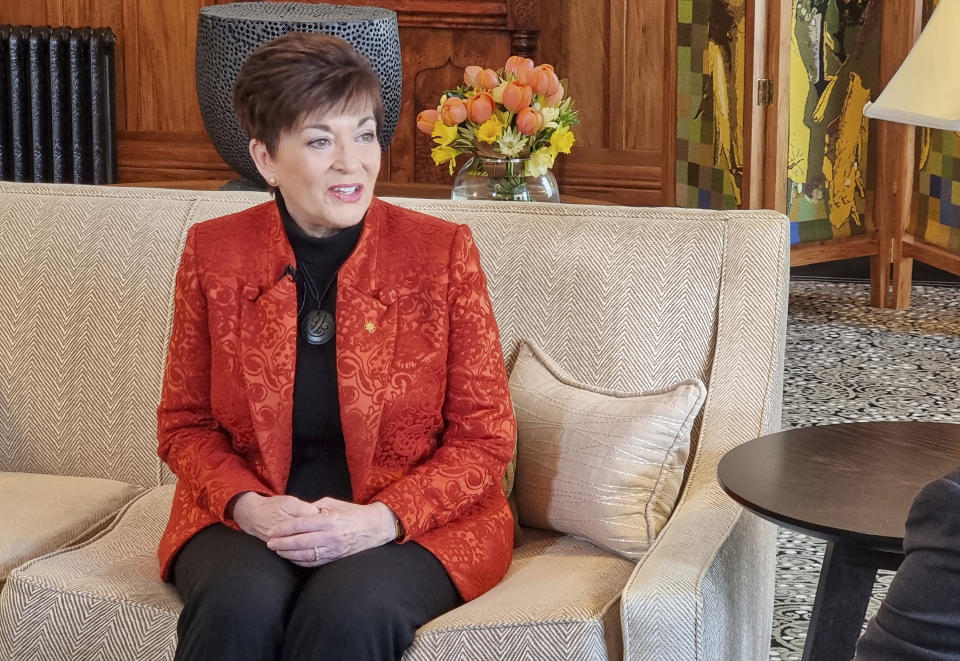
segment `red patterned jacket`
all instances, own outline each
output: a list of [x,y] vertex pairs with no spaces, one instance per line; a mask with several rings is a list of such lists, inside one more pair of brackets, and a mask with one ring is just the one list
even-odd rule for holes
[[[341,268],[337,286],[336,327],[338,388],[346,453],[355,503],[383,502],[395,512],[407,532],[404,541],[415,540],[439,558],[465,600],[477,597],[502,579],[511,561],[513,526],[500,479],[512,454],[515,426],[498,334],[476,248],[469,228],[373,200],[356,248]],[[176,281],[174,320],[158,417],[159,455],[179,478],[169,521],[158,550],[162,576],[167,580],[173,555],[198,531],[219,521],[237,528],[223,513],[230,498],[243,491],[284,494],[290,466],[297,323],[296,285],[283,271],[296,261],[274,201],[196,225],[189,231]]]

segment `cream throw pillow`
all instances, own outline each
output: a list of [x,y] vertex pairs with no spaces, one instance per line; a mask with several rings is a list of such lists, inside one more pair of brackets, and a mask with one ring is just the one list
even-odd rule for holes
[[524,341],[509,380],[518,423],[518,443],[515,488],[521,525],[573,534],[635,561],[645,553],[671,514],[680,489],[689,452],[692,425],[705,400],[706,388],[700,380],[684,381],[667,390],[638,393],[617,393],[578,383],[564,373],[534,345]]

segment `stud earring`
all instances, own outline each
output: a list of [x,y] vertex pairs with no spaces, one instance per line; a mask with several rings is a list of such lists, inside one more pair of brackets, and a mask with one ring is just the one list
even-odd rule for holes
[[268,181],[268,184],[272,187],[277,187],[278,183],[278,181],[275,177],[271,177]]

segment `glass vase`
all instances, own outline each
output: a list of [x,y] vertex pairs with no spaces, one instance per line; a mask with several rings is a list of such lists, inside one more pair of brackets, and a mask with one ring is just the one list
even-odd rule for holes
[[475,156],[464,164],[456,176],[450,198],[457,200],[487,200],[510,201],[559,202],[559,192],[556,179],[550,170],[539,176],[524,176],[530,159],[520,158],[490,158]]

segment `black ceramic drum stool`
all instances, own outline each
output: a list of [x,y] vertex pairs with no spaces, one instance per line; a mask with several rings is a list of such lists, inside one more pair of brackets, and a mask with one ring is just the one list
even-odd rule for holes
[[205,127],[217,151],[225,162],[248,181],[247,185],[227,186],[265,188],[265,184],[249,155],[247,138],[241,129],[232,108],[231,95],[234,82],[246,57],[262,44],[290,32],[321,32],[342,38],[368,59],[380,78],[385,112],[383,129],[380,138],[382,150],[388,147],[397,125],[401,103],[401,61],[397,18],[395,12],[381,8],[288,2],[236,2],[201,8],[198,21],[196,56],[197,95]]

